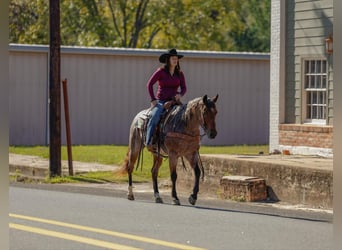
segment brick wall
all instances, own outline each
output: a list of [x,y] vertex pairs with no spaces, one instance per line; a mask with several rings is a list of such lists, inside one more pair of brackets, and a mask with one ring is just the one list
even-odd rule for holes
[[279,145],[298,146],[316,147],[323,148],[333,148],[333,127],[331,126],[306,125],[293,124],[279,124]]

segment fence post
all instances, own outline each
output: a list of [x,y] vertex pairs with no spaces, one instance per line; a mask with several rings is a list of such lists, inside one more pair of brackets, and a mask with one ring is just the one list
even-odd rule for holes
[[67,83],[67,79],[66,79],[62,81],[63,85],[63,94],[65,117],[66,129],[67,147],[68,158],[69,174],[71,176],[73,176],[73,170],[72,155],[72,151],[70,126],[69,109],[68,100]]

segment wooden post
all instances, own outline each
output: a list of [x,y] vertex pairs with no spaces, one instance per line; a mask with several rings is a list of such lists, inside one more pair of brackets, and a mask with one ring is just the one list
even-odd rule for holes
[[64,108],[65,117],[66,129],[67,147],[68,159],[69,175],[72,176],[73,176],[73,170],[72,153],[71,134],[70,126],[69,109],[68,98],[67,83],[67,79],[66,79],[62,81],[63,85],[63,90]]
[[61,96],[60,81],[60,17],[60,0],[49,0],[50,20],[50,59],[49,63],[50,67],[49,72],[49,117],[50,139],[50,177],[59,176],[62,174],[61,167],[61,107],[60,100]]

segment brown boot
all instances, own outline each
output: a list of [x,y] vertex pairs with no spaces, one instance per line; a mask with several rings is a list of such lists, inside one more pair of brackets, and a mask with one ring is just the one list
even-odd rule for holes
[[151,152],[154,152],[155,151],[155,147],[151,144],[150,144],[146,146],[147,150]]

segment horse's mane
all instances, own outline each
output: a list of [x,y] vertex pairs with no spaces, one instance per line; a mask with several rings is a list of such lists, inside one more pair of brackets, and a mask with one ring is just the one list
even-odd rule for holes
[[189,101],[187,105],[186,109],[184,113],[184,118],[186,122],[192,119],[193,115],[197,112],[193,112],[198,108],[200,101],[203,99],[200,97],[194,99]]
[[193,118],[197,119],[197,114],[198,114],[197,110],[199,106],[202,99],[203,98],[199,97],[192,100],[191,100],[186,104],[175,106],[168,117],[166,118],[165,122],[167,122],[170,129],[172,127],[173,132],[174,131],[183,132],[184,128],[186,127],[190,120],[195,119]]

